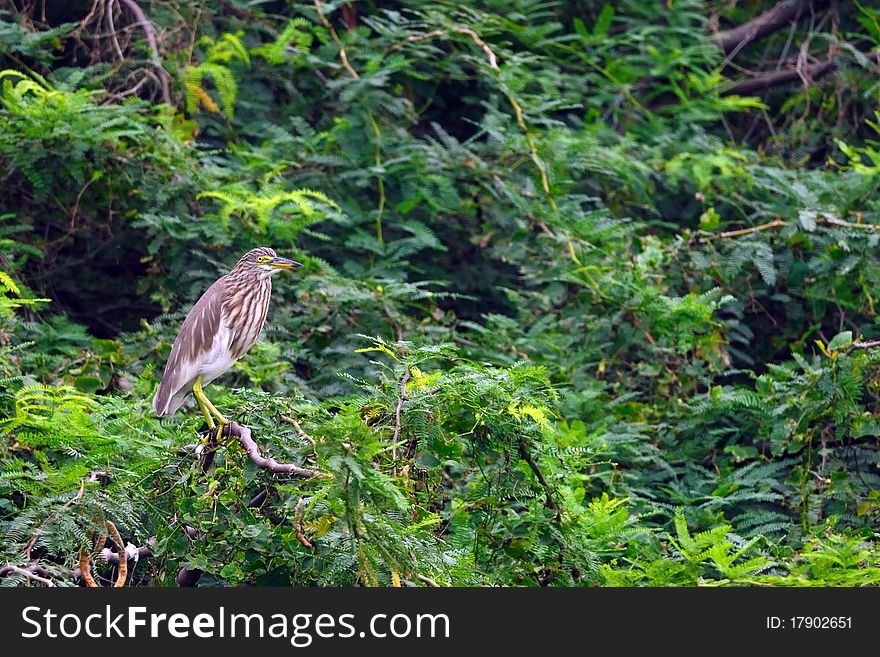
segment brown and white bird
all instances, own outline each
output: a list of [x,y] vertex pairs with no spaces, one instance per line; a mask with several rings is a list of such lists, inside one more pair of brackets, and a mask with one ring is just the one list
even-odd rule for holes
[[193,307],[185,319],[175,340],[152,405],[157,416],[170,415],[179,409],[187,395],[192,391],[210,429],[216,428],[212,416],[218,420],[221,434],[224,425],[229,423],[204,394],[203,387],[223,374],[255,344],[265,322],[271,294],[271,277],[282,270],[302,267],[300,263],[277,256],[273,248],[259,247],[247,252],[229,273],[223,276],[210,286]]

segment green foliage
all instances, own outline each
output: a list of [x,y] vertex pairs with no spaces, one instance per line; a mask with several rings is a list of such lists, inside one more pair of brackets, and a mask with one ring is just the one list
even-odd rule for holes
[[[59,584],[71,585],[81,548],[92,555],[99,579],[111,580],[96,543],[108,519],[153,554],[133,568],[137,585],[173,585],[179,569],[202,571],[206,585],[395,585],[848,586],[878,583],[880,326],[878,314],[880,219],[876,65],[863,45],[878,43],[877,11],[863,3],[838,3],[832,20],[803,20],[725,55],[711,33],[752,19],[767,7],[759,3],[536,2],[532,0],[339,5],[292,3],[278,16],[274,3],[155,2],[143,6],[161,34],[156,53],[123,11],[115,15],[118,34],[60,4],[43,20],[24,10],[3,13],[0,28],[0,531],[6,562],[43,565]],[[261,469],[229,438],[206,467],[199,459],[204,428],[194,406],[159,421],[148,406],[187,307],[249,247],[267,245],[307,266],[276,278],[265,338],[207,393],[223,412],[250,427],[263,454],[328,475],[306,480]],[[837,52],[833,73],[740,94],[747,72],[789,69],[790,54],[812,45],[811,64]]]

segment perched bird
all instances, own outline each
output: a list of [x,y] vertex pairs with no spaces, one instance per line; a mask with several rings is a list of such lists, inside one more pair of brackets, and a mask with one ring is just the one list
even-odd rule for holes
[[271,294],[271,277],[282,270],[302,267],[300,263],[277,256],[273,248],[259,247],[247,252],[230,272],[213,283],[195,304],[185,319],[176,337],[152,405],[157,416],[170,415],[179,409],[187,395],[192,392],[210,429],[215,429],[214,417],[220,424],[219,436],[228,421],[204,394],[203,387],[223,374],[255,344],[265,322]]

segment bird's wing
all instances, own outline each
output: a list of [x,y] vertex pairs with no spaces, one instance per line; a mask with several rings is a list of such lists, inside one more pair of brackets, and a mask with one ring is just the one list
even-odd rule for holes
[[198,300],[185,319],[175,340],[161,381],[153,401],[153,410],[158,416],[169,415],[179,408],[199,374],[199,370],[205,358],[211,353],[214,341],[219,336],[222,317],[222,304],[226,282],[225,276],[217,280]]

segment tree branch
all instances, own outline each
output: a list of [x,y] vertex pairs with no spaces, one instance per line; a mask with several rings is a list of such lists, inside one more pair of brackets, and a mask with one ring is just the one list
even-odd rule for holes
[[[835,59],[830,59],[812,65],[762,73],[752,78],[744,80],[723,91],[721,95],[752,95],[770,88],[796,81],[803,81],[814,82],[835,70],[837,64]],[[869,58],[875,58],[880,51],[868,55]]]
[[427,576],[417,573],[415,576],[418,580],[423,582],[434,588],[441,588],[437,582],[431,578]]
[[786,222],[780,219],[776,219],[762,225],[722,232],[717,234],[704,237],[699,240],[702,243],[707,243],[715,240],[741,236],[757,232],[759,232],[786,225]]
[[248,427],[234,423],[225,425],[224,435],[237,437],[239,443],[244,449],[249,459],[259,467],[275,473],[283,473],[306,478],[327,477],[328,475],[292,464],[286,463],[280,463],[270,457],[265,457],[260,454],[258,446],[251,436],[251,431]]
[[147,558],[152,556],[152,549],[155,545],[157,537],[153,536],[147,540],[147,545],[140,547],[135,547],[127,548],[122,552],[115,552],[107,547],[100,552],[100,556],[106,563],[113,564],[118,564],[120,560],[120,554],[125,553],[128,560],[134,559],[139,560]]
[[786,0],[777,4],[757,17],[738,26],[718,33],[713,40],[726,55],[733,55],[754,40],[762,38],[779,30],[813,11],[825,8],[828,4],[828,0]]
[[545,489],[546,497],[546,501],[545,506],[555,511],[557,520],[561,518],[561,511],[552,498],[552,491],[549,485],[537,464],[529,452],[525,441],[519,442],[519,450],[521,458],[527,463],[532,470],[541,485]]
[[396,475],[396,464],[397,454],[396,445],[400,438],[401,428],[401,419],[402,409],[406,399],[406,384],[411,378],[411,373],[409,368],[407,367],[403,375],[399,384],[399,396],[395,411],[395,425],[392,440],[392,458],[395,462],[392,473]]
[[880,340],[872,340],[874,341],[862,342],[856,342],[851,344],[850,347],[851,350],[866,349],[872,349],[880,346]]
[[25,568],[9,564],[0,568],[0,577],[4,577],[13,574],[19,574],[29,579],[43,584],[49,587],[56,587],[55,583],[43,575],[47,574],[47,571],[36,565],[32,565]]
[[135,24],[141,26],[145,34],[146,39],[153,56],[152,61],[160,80],[163,102],[169,105],[172,105],[170,90],[170,76],[161,63],[155,28],[135,0],[118,0],[123,4],[134,14],[137,22]]
[[[109,520],[105,520],[105,525],[112,539],[120,553],[125,553],[125,545],[114,523]],[[120,559],[118,565],[118,572],[116,581],[114,585],[115,588],[123,587],[127,579],[128,567],[128,559]]]
[[[750,234],[788,225],[787,222],[781,219],[775,219],[767,223],[755,226],[727,231],[722,232],[714,235],[703,236],[698,241],[704,244],[720,239],[739,237]],[[849,222],[833,217],[824,215],[816,216],[816,223],[831,226],[836,226],[844,228],[874,231],[880,230],[880,224],[866,224]]]
[[310,548],[314,547],[313,543],[305,536],[302,525],[303,509],[303,498],[300,496],[296,505],[294,522],[295,534],[297,541],[305,547]]

